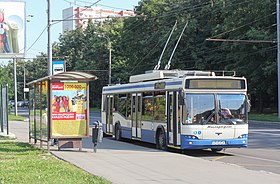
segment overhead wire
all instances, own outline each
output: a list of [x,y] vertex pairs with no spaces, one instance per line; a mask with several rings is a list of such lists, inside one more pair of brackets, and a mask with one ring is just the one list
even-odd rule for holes
[[[72,1],[68,0],[62,0],[71,4],[73,4],[79,6],[84,6],[75,2],[78,2],[86,4],[92,4],[92,2],[88,1],[76,0]],[[97,3],[96,5],[103,7],[112,8],[110,9],[125,10],[132,11],[134,10],[130,10],[126,8],[117,7],[105,5],[103,4]]]
[[[65,21],[79,14],[77,13],[74,14],[69,16],[61,20],[57,20],[51,24],[53,25],[57,24],[63,21]],[[79,12],[80,13],[87,10],[92,6],[93,6],[102,0],[97,0],[97,1],[93,3],[88,7],[86,7]]]
[[[183,8],[180,10],[177,9],[173,11],[177,13],[174,14],[178,14],[178,12],[189,9],[195,10],[201,8],[205,7],[203,6],[207,6],[211,3],[201,3],[200,5],[202,6],[196,5],[196,8],[193,7],[195,6],[191,6],[184,8]],[[151,17],[147,17],[147,20],[154,20],[156,18],[169,16],[172,14],[168,13],[167,15],[161,16],[152,17],[151,19]],[[238,5],[252,1],[253,0],[247,0],[249,1],[245,1],[238,3],[234,3],[230,5],[227,6],[233,6]],[[194,18],[198,18],[204,16],[206,16],[204,15],[206,14],[202,15],[194,17]],[[141,61],[136,64],[139,65],[142,61],[143,63],[143,58]],[[133,70],[134,71],[137,66],[135,66]],[[207,13],[209,14],[214,12],[213,11],[211,12]],[[214,11],[218,11],[218,9],[214,10]]]
[[222,33],[212,36],[211,38],[213,38],[223,35],[227,33],[229,33],[233,31],[237,30],[244,27],[256,22],[264,19],[268,17],[276,14],[276,12],[274,12],[270,14],[266,16],[265,16],[253,21],[246,24],[240,26],[236,28],[234,28],[228,31],[226,31]]
[[[49,26],[46,26],[39,35],[36,39],[26,51],[27,52],[34,46],[41,37],[48,27]],[[53,24],[53,25],[60,22],[68,19],[76,15],[76,14],[73,15],[68,17],[58,22],[54,23]],[[92,4],[92,6],[97,3],[101,1],[102,0],[98,0]],[[27,47],[23,47],[25,48],[21,49],[21,51],[25,49]],[[67,0],[63,0],[65,1]]]
[[[48,27],[49,26],[46,26],[39,35],[36,39],[31,45],[32,46],[28,46],[30,47],[25,51],[27,52],[34,46],[41,37]],[[25,49],[25,48],[24,47],[24,49]]]

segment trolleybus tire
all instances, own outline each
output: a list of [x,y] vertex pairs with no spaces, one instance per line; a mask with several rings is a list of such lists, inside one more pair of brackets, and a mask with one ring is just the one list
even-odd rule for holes
[[223,150],[223,148],[211,148],[211,151],[214,152],[218,152]]
[[117,123],[115,129],[115,140],[116,140],[120,141],[121,139],[121,132],[120,125],[121,124]]
[[157,148],[161,150],[165,150],[167,149],[166,140],[166,136],[163,129],[162,128],[158,130],[156,144],[157,142]]

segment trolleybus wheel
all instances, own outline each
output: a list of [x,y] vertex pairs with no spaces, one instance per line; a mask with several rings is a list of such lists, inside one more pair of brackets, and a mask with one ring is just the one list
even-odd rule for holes
[[217,152],[222,151],[223,148],[211,148],[212,153],[213,152]]
[[161,130],[163,129],[159,130],[157,137],[157,148],[161,150],[166,150],[167,148],[166,141],[166,137],[163,130]]
[[120,139],[121,141],[121,133],[120,124],[117,124],[115,130],[115,139],[119,141]]

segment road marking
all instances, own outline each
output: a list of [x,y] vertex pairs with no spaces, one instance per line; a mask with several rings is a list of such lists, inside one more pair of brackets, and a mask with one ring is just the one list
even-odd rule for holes
[[280,134],[267,133],[261,132],[249,132],[249,134],[262,134],[267,135],[280,136]]
[[272,162],[276,163],[280,163],[280,161],[276,160],[272,160],[263,158],[253,157],[255,156],[250,156],[239,154],[227,152],[229,154],[233,154],[233,155],[247,158],[259,160]]
[[273,167],[278,168],[279,167],[280,169],[280,165],[267,165],[253,164],[236,164],[241,166],[245,166],[249,167],[247,166],[258,167]]
[[212,159],[212,161],[216,161],[226,157],[227,156],[222,156]]

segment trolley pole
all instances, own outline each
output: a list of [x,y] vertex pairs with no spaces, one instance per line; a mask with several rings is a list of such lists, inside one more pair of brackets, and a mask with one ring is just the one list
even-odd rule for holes
[[276,6],[277,12],[277,16],[276,14],[277,18],[277,66],[278,74],[277,72],[278,76],[278,118],[280,118],[280,25],[279,8],[279,0],[277,0]]

